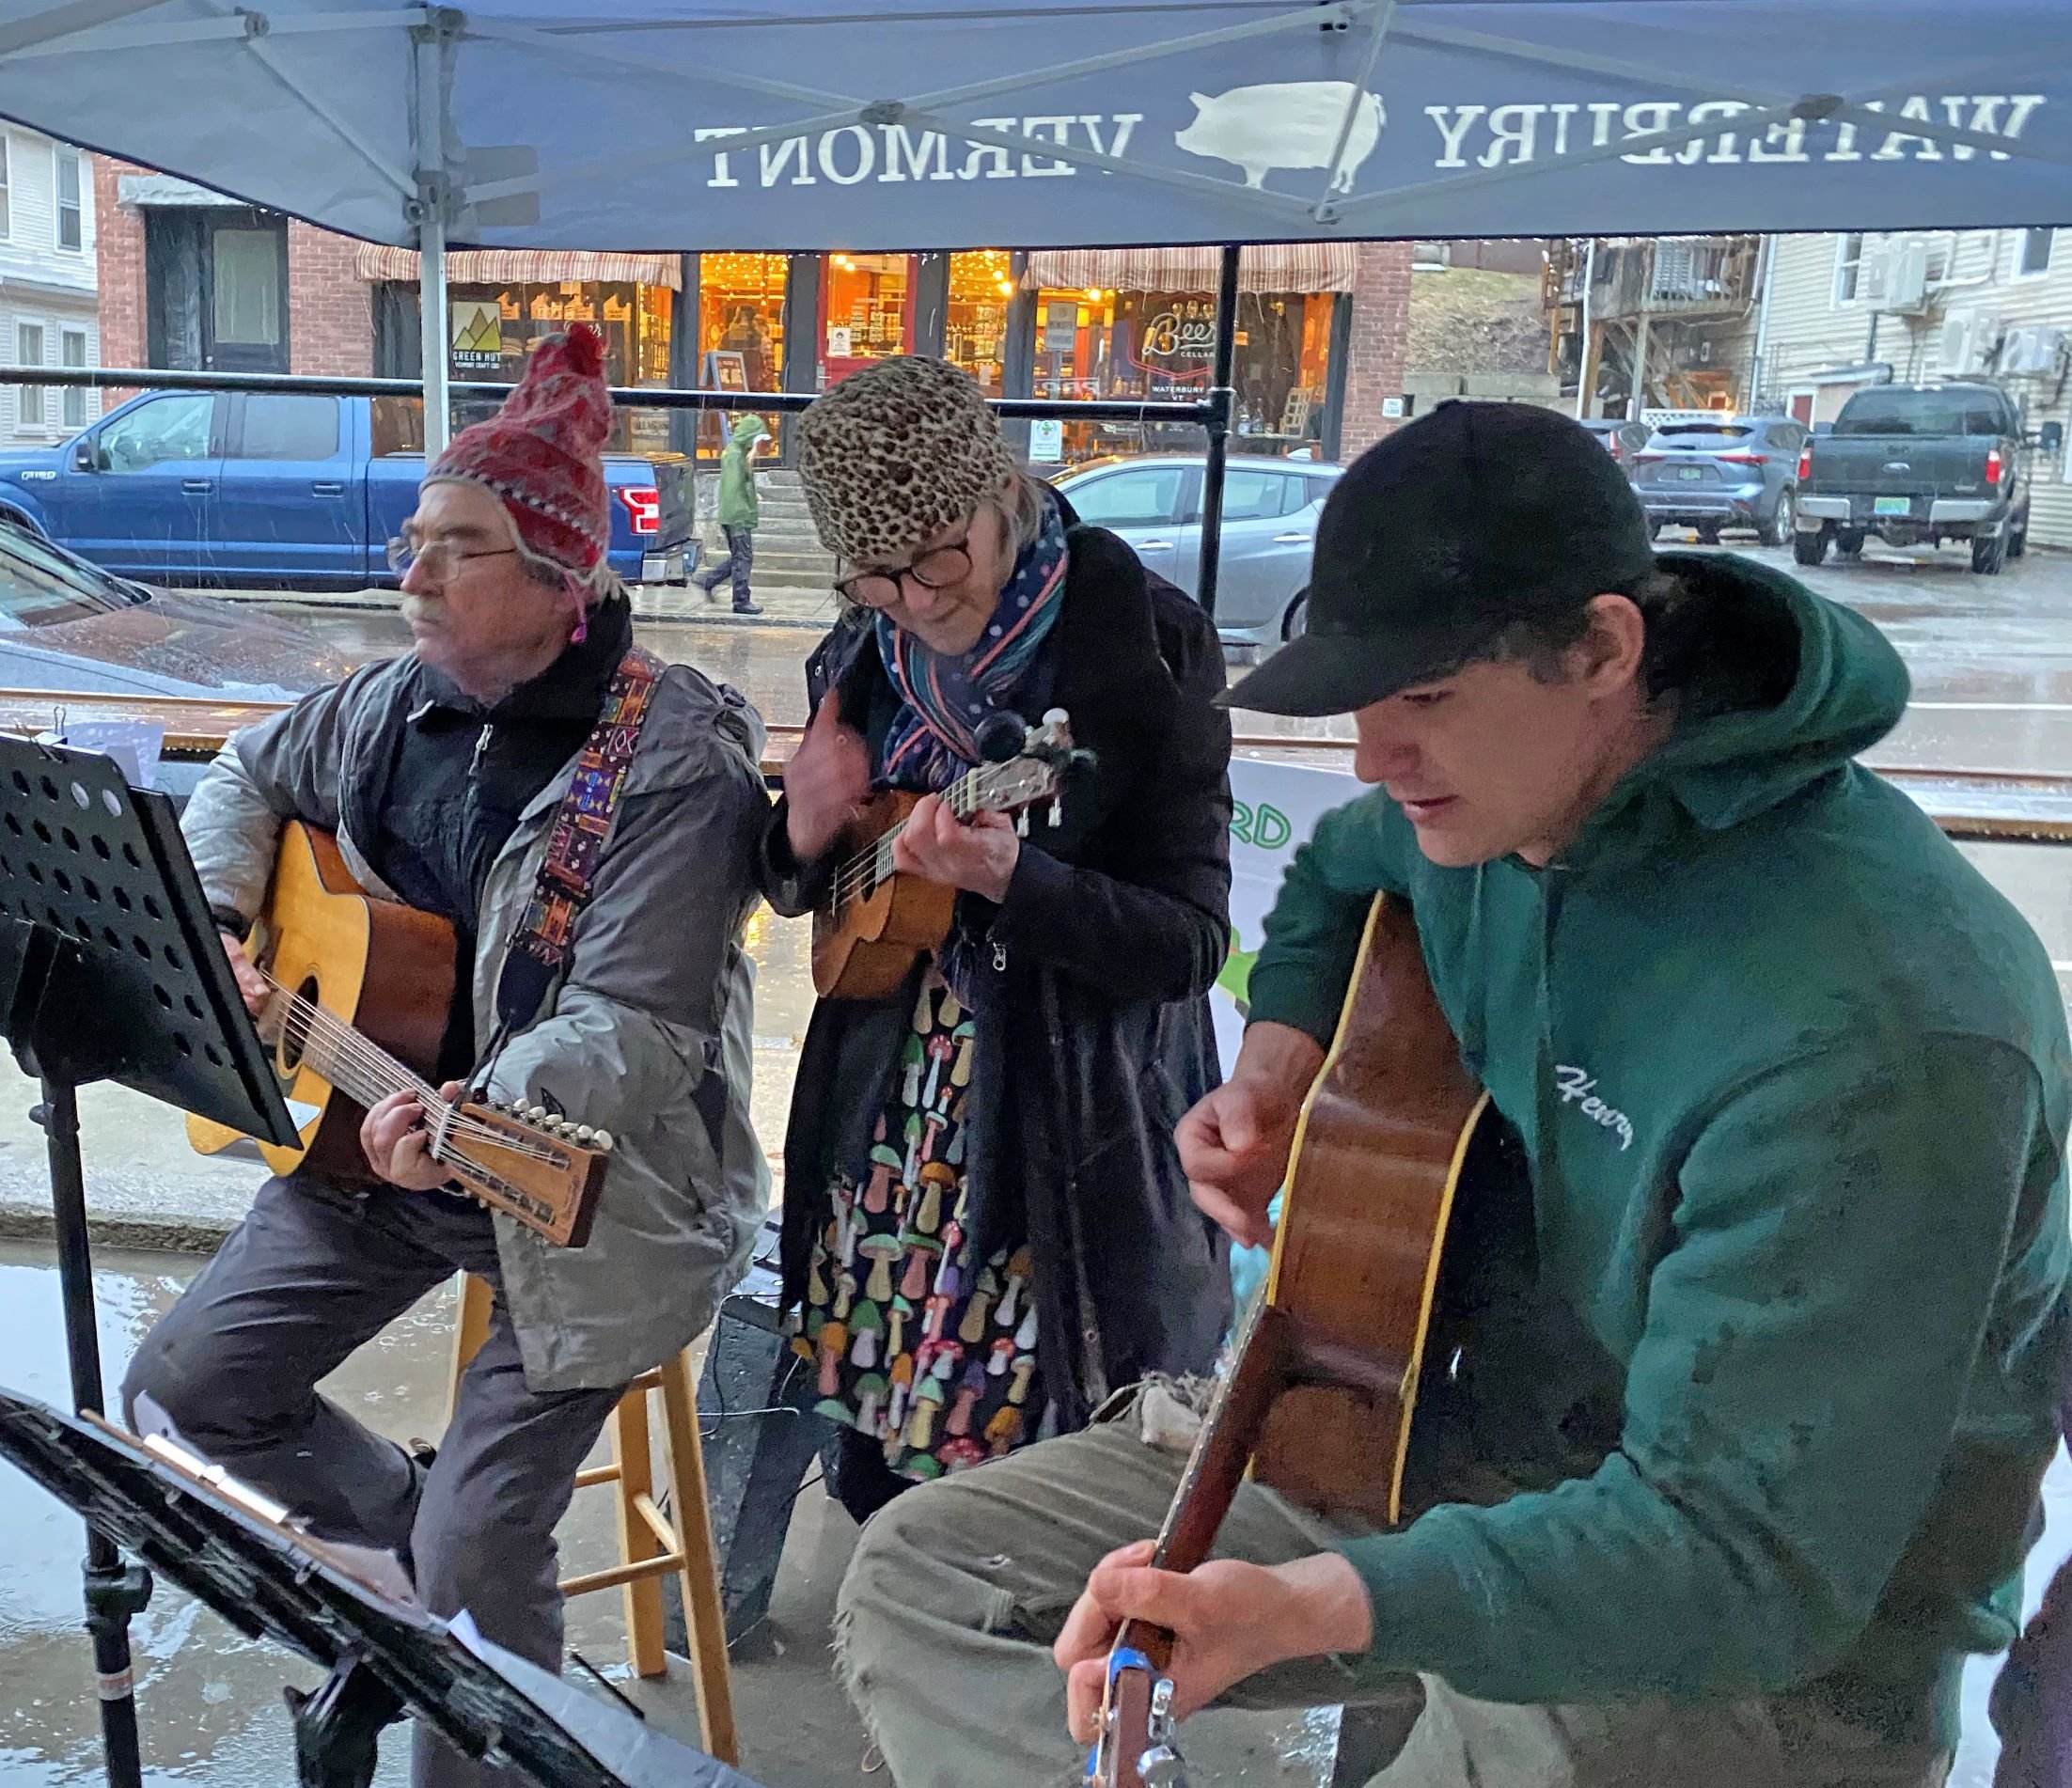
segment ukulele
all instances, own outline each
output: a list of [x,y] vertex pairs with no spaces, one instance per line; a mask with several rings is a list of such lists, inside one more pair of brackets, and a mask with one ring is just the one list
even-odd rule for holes
[[[811,957],[814,985],[823,998],[882,999],[900,989],[918,958],[942,944],[951,928],[958,889],[893,870],[892,846],[920,797],[907,791],[885,791],[869,799],[840,837],[841,855],[827,902],[814,914]],[[1088,753],[1074,749],[1068,716],[1062,709],[1051,709],[1039,726],[1027,729],[1017,755],[1006,761],[981,765],[942,791],[942,798],[961,821],[985,810],[1015,814],[1022,836],[1028,836],[1028,808],[1049,800],[1049,824],[1059,824],[1065,774],[1090,760]]]
[[[247,948],[269,985],[269,999],[256,1021],[301,1137],[295,1147],[258,1143],[268,1167],[283,1176],[302,1168],[355,1183],[374,1178],[359,1144],[359,1130],[367,1109],[393,1093],[409,1090],[424,1111],[432,1156],[448,1168],[455,1185],[557,1244],[576,1247],[587,1241],[612,1140],[608,1133],[568,1122],[542,1108],[446,1100],[418,1069],[430,1070],[440,1047],[455,986],[456,936],[452,926],[435,916],[369,896],[353,882],[332,835],[291,821],[283,829],[267,901]],[[243,1138],[234,1129],[190,1115],[188,1138],[198,1153],[214,1153]]]
[[[1150,1561],[1155,1567],[1185,1574],[1209,1558],[1217,1529],[1246,1471],[1303,1508],[1386,1527],[1398,1524],[1412,1417],[1447,1226],[1488,1100],[1468,1073],[1429,983],[1409,909],[1378,896],[1372,910],[1336,1035],[1298,1121],[1268,1278],[1243,1322]],[[1134,1621],[1123,1623],[1110,1650],[1099,1733],[1085,1780],[1095,1788],[1171,1788],[1183,1780],[1171,1711],[1171,1632]]]

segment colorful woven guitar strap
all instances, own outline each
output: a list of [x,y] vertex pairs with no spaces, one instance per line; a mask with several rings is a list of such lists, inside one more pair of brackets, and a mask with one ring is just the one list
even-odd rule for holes
[[497,988],[498,1023],[507,1029],[526,1023],[536,1014],[570,954],[575,924],[590,897],[597,867],[610,834],[625,779],[664,662],[636,646],[628,651],[615,672],[594,727],[577,757],[572,783],[552,822],[531,900],[512,938]]

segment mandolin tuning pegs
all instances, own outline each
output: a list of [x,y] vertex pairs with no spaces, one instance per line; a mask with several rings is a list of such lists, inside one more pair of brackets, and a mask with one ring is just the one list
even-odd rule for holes
[[592,1140],[594,1148],[601,1153],[609,1153],[613,1146],[613,1137],[607,1130],[598,1129],[594,1134]]
[[1017,814],[1013,827],[1018,837],[1026,839],[1029,836],[1029,824],[1028,815],[1028,809],[1024,808]]
[[574,1127],[573,1134],[574,1139],[579,1143],[589,1143],[596,1133],[591,1126],[585,1124],[578,1124]]

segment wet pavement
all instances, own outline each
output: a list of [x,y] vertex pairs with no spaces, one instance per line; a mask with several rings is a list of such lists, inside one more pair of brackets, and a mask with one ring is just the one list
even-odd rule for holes
[[[11,1468],[0,1464],[0,1779],[10,1788],[67,1788],[99,1780],[99,1741],[89,1648],[78,1623],[80,1526],[75,1516]],[[279,1693],[284,1684],[313,1687],[316,1670],[290,1655],[243,1636],[174,1587],[161,1583],[151,1607],[133,1626],[147,1780],[150,1787],[270,1788],[291,1780],[290,1729]],[[831,1676],[827,1637],[833,1596],[854,1540],[854,1524],[810,1481],[797,1501],[768,1624],[733,1667],[733,1690],[746,1771],[772,1788],[844,1788],[886,1780],[858,1775],[865,1739]],[[389,1437],[435,1436],[444,1419],[453,1294],[442,1288],[325,1381],[326,1393]],[[1188,1722],[1187,1748],[1198,1782],[1247,1788],[1322,1788],[1327,1779],[1336,1714],[1316,1710],[1271,1717],[1217,1713]],[[69,1404],[56,1275],[44,1248],[0,1242],[0,1383],[59,1405]],[[97,1260],[96,1291],[106,1379],[117,1384],[133,1349],[196,1270],[194,1257],[103,1250]],[[568,1643],[636,1702],[662,1730],[696,1744],[696,1702],[680,1660],[668,1679],[643,1683],[627,1672],[620,1597],[607,1592],[570,1605]],[[616,1561],[609,1497],[581,1491],[559,1531],[564,1571],[596,1569]],[[1967,1733],[1953,1788],[1988,1788],[1994,1749],[1984,1705],[1997,1661],[1976,1659],[1966,1680]],[[2061,1455],[2045,1488],[2049,1525],[2030,1563],[2031,1603],[2058,1561],[2072,1553],[2072,1466]],[[385,1739],[379,1788],[402,1788],[406,1745],[398,1731]]]
[[[90,1650],[78,1617],[83,1528],[71,1512],[0,1462],[0,1780],[9,1788],[70,1788],[101,1779]],[[269,1643],[248,1640],[212,1611],[165,1582],[132,1630],[149,1787],[275,1788],[294,1779],[282,1685],[314,1687],[316,1670]],[[733,1696],[746,1772],[773,1788],[846,1788],[887,1780],[859,1775],[865,1736],[832,1677],[828,1636],[835,1592],[854,1541],[855,1524],[809,1478],[797,1501],[769,1617],[733,1665]],[[454,1294],[442,1287],[324,1381],[325,1393],[390,1438],[437,1437],[446,1406]],[[1190,1725],[1190,1751],[1210,1781],[1256,1788],[1319,1788],[1327,1771],[1335,1713],[1213,1716]],[[0,1384],[69,1407],[57,1277],[46,1249],[0,1241]],[[96,1259],[97,1303],[106,1382],[118,1384],[133,1349],[197,1270],[195,1257],[104,1250]],[[639,1704],[659,1728],[695,1746],[699,1734],[694,1692],[680,1659],[667,1680],[640,1681],[627,1671],[620,1596],[604,1592],[570,1604],[567,1643]],[[558,1532],[564,1574],[604,1568],[618,1561],[611,1498],[603,1489],[579,1492]],[[408,1746],[395,1728],[385,1741],[379,1788],[402,1788]]]

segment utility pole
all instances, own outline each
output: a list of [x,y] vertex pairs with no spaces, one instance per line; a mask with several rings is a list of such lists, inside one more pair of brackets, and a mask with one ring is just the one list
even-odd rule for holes
[[1656,268],[1656,243],[1651,239],[1647,242],[1639,319],[1636,326],[1634,357],[1628,412],[1628,420],[1640,420],[1645,400],[1646,372],[1650,331],[1652,300]]

